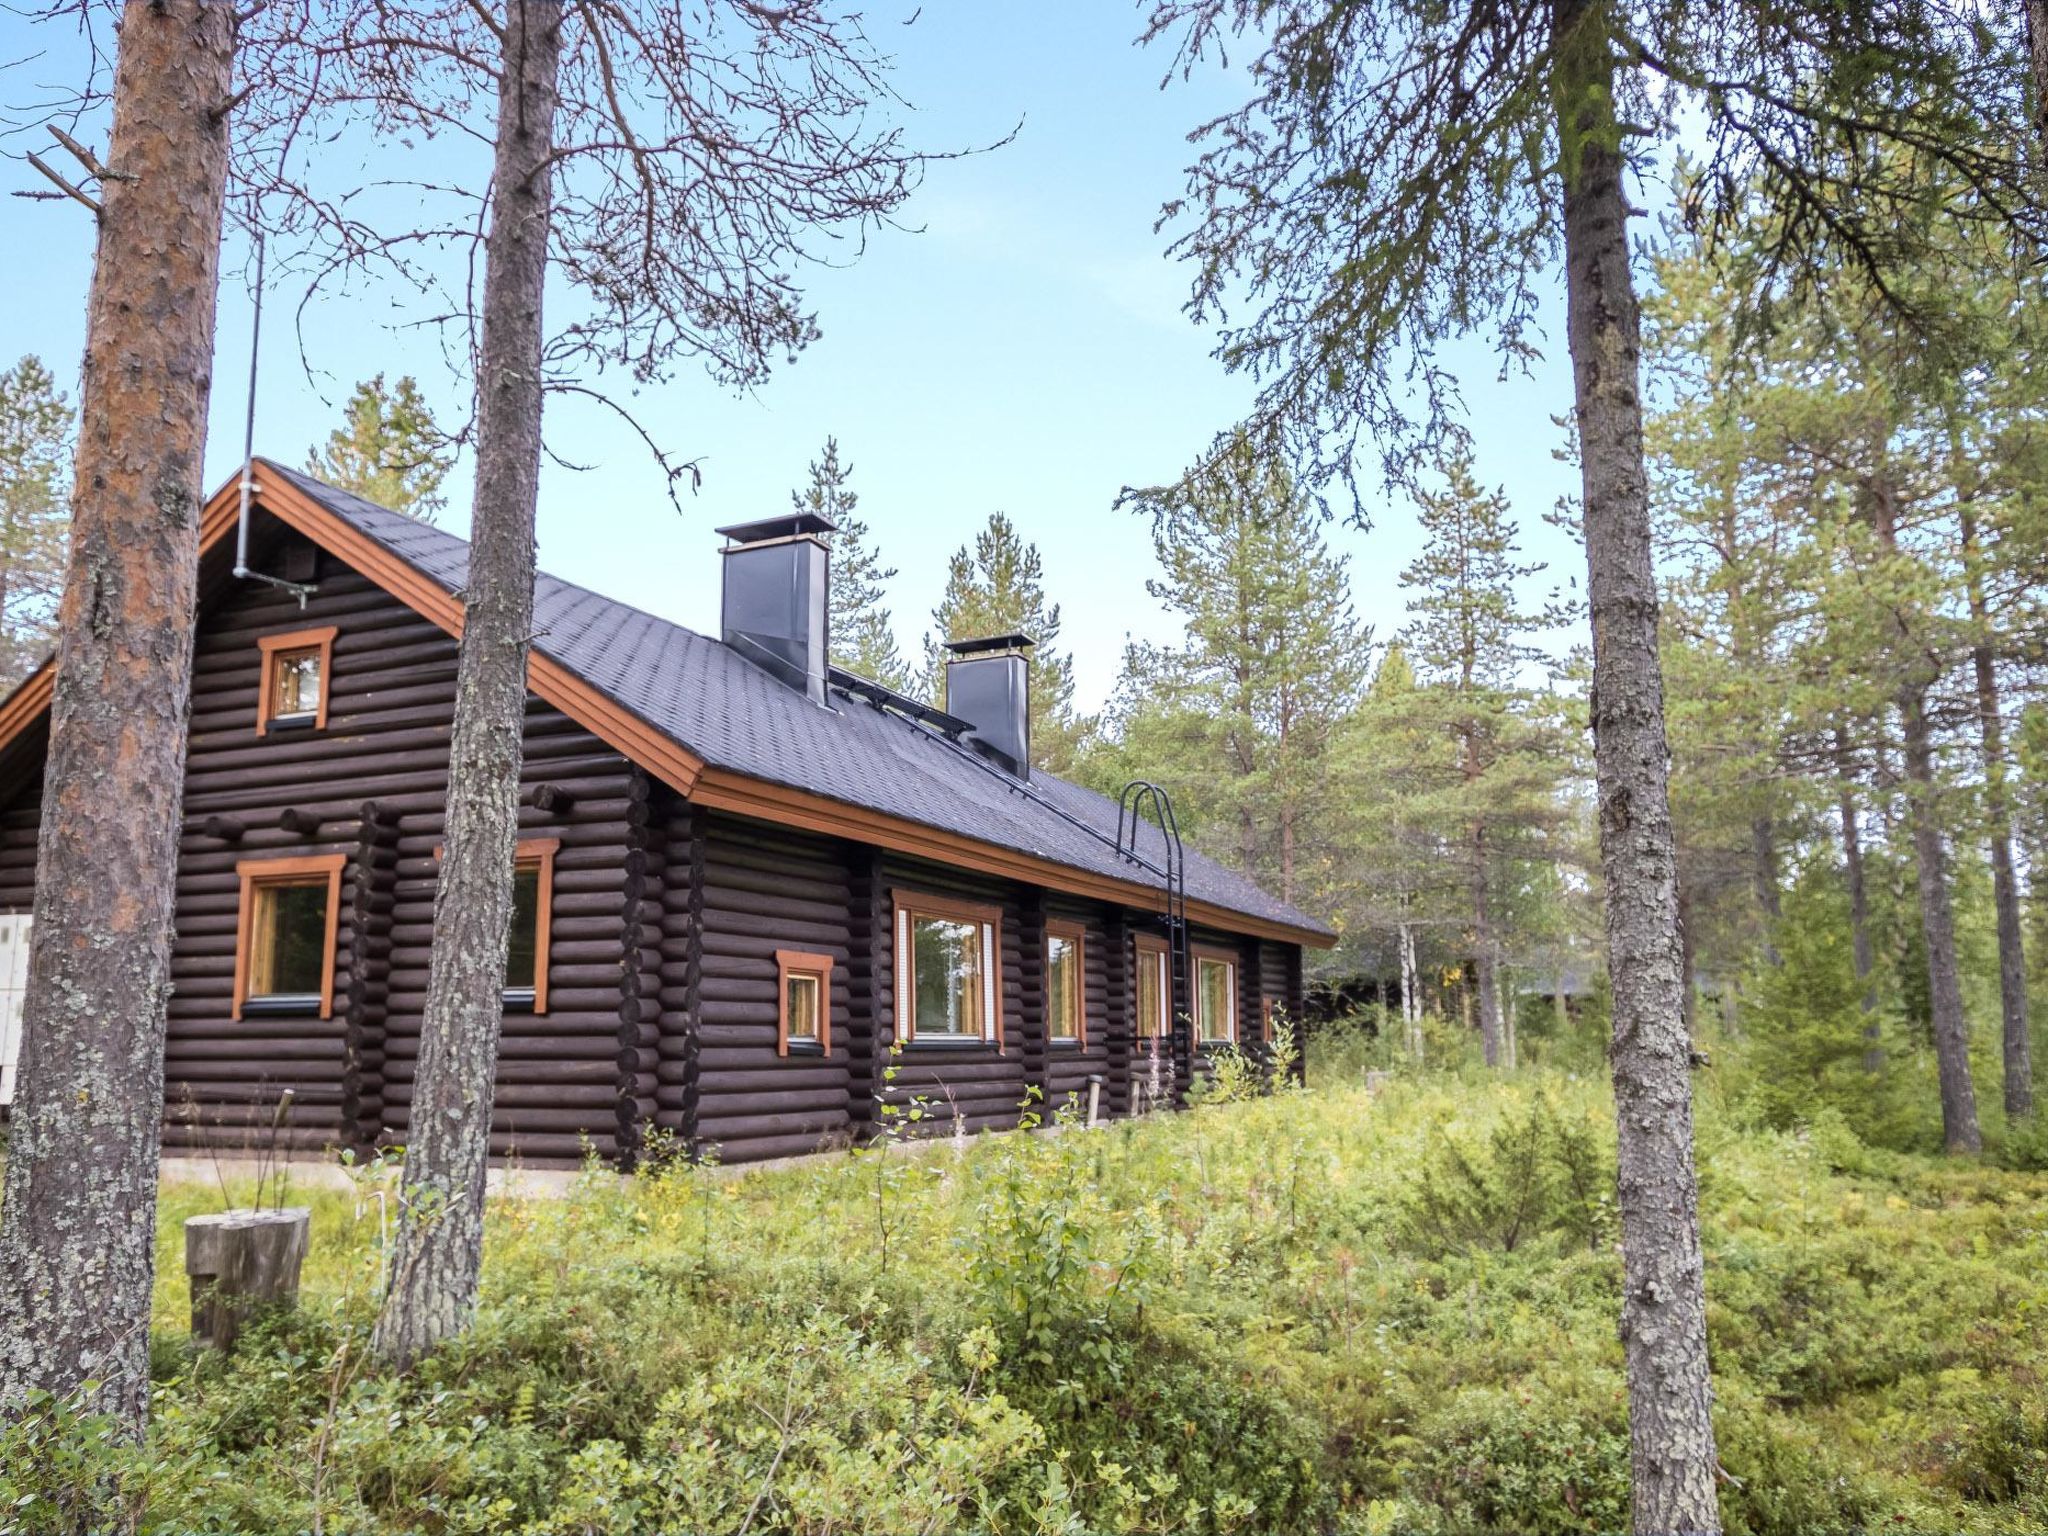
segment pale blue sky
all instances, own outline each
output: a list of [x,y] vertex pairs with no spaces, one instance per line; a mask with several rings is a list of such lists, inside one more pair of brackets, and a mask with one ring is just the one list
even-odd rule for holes
[[[889,0],[868,10],[872,32],[896,51],[912,136],[929,148],[989,142],[1023,120],[1014,144],[933,170],[902,216],[918,233],[883,232],[857,264],[811,277],[824,337],[752,396],[737,398],[690,371],[633,402],[679,456],[703,458],[704,486],[677,517],[661,494],[658,472],[623,427],[584,404],[551,402],[547,435],[562,457],[597,466],[584,474],[549,468],[540,518],[540,557],[546,569],[702,630],[717,626],[716,525],[780,511],[828,432],[837,434],[884,556],[901,569],[890,594],[905,649],[919,647],[951,553],[998,507],[1043,549],[1049,594],[1062,605],[1082,703],[1094,707],[1111,691],[1126,637],[1172,639],[1172,626],[1143,588],[1154,567],[1148,525],[1111,507],[1120,487],[1169,477],[1244,410],[1250,387],[1210,358],[1211,339],[1180,313],[1187,283],[1152,227],[1160,203],[1180,189],[1188,129],[1235,100],[1235,82],[1221,75],[1160,91],[1165,53],[1133,47],[1141,15],[1118,0],[937,0],[906,27],[917,0]],[[257,419],[257,452],[297,463],[334,422],[337,403],[360,376],[414,372],[444,415],[457,415],[461,390],[429,339],[382,329],[387,306],[370,297],[322,306],[308,322],[308,351],[321,377],[305,376],[284,301],[267,312]],[[1541,520],[1577,477],[1553,456],[1563,437],[1551,418],[1570,389],[1561,330],[1551,327],[1554,344],[1532,378],[1496,382],[1497,361],[1478,345],[1451,354],[1467,391],[1482,476],[1509,487],[1529,550],[1561,576],[1577,572],[1577,548]],[[76,380],[92,246],[89,220],[73,204],[2,202],[0,356],[39,352],[62,380]],[[1384,641],[1403,619],[1396,577],[1417,542],[1406,505],[1377,503],[1372,532],[1335,528],[1332,541],[1350,555],[1358,610]],[[250,314],[248,292],[232,279],[222,293],[208,484],[231,475],[240,458]],[[62,40],[0,15],[0,60],[16,60]],[[0,74],[0,97],[19,101],[23,81],[60,78],[64,61],[55,54]],[[485,179],[482,151],[446,145],[436,175]],[[0,168],[5,191],[36,184],[33,172],[15,158]],[[465,476],[443,521],[458,532],[467,522]]]

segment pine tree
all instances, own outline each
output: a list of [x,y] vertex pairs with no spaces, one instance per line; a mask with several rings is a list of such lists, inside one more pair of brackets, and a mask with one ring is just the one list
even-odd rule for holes
[[0,376],[0,691],[10,689],[46,656],[55,634],[57,602],[61,592],[69,526],[69,480],[73,412],[40,359],[29,354]]
[[1413,616],[1401,639],[1422,686],[1409,695],[1410,704],[1440,740],[1455,743],[1454,758],[1425,802],[1432,820],[1444,831],[1446,864],[1461,871],[1483,1050],[1487,1065],[1508,1064],[1505,1007],[1502,996],[1504,893],[1516,884],[1512,865],[1544,857],[1542,838],[1558,816],[1561,771],[1569,760],[1549,694],[1523,686],[1522,674],[1545,659],[1527,637],[1551,625],[1551,615],[1523,612],[1515,588],[1545,567],[1517,560],[1517,531],[1505,493],[1480,488],[1468,457],[1454,451],[1441,461],[1442,488],[1418,492],[1415,505],[1426,546],[1400,577]]
[[[108,1415],[123,1435],[141,1439],[149,1394],[149,1323],[154,1276],[165,1031],[190,697],[203,466],[238,44],[255,14],[200,0],[128,6],[119,31],[88,316],[67,567],[51,710],[20,1064],[0,1222],[0,1418],[38,1390]],[[82,1529],[119,1524],[115,1515],[95,1509],[68,1516]]]
[[382,373],[358,384],[344,408],[344,426],[330,433],[325,447],[309,452],[305,472],[389,509],[432,523],[447,503],[440,491],[456,457],[412,377],[404,376],[388,389]]
[[1045,599],[1041,556],[1035,544],[1023,542],[1009,516],[997,510],[971,546],[963,546],[950,558],[946,588],[933,614],[934,631],[928,639],[925,684],[926,696],[944,708],[946,642],[1014,633],[1025,633],[1035,641],[1029,685],[1032,766],[1059,775],[1071,774],[1092,731],[1093,721],[1075,714],[1072,661],[1055,645],[1061,628],[1060,606]]
[[853,465],[841,463],[836,438],[828,436],[820,457],[809,465],[810,484],[791,495],[795,509],[829,519],[837,528],[830,540],[829,650],[832,663],[902,692],[911,686],[910,671],[900,655],[886,598],[886,584],[899,573],[882,565],[880,555],[868,545],[869,525],[856,514],[859,496],[849,486]]
[[1285,469],[1236,435],[1210,453],[1200,479],[1136,499],[1152,515],[1154,548],[1164,574],[1147,588],[1186,628],[1179,646],[1130,648],[1122,688],[1122,734],[1133,755],[1184,795],[1245,873],[1268,880],[1285,901],[1326,897],[1336,873],[1340,827],[1329,771],[1334,738],[1359,701],[1365,678],[1371,632],[1353,614],[1346,561],[1328,549],[1315,508]]

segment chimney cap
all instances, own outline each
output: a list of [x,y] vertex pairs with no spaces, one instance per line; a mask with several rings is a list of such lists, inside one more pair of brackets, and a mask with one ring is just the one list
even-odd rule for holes
[[945,647],[956,659],[968,659],[979,655],[1030,649],[1037,643],[1032,636],[1020,632],[994,636],[970,638],[945,642]]
[[821,515],[809,512],[795,512],[771,518],[717,528],[714,532],[732,541],[738,547],[798,537],[828,535],[838,530],[835,522]]

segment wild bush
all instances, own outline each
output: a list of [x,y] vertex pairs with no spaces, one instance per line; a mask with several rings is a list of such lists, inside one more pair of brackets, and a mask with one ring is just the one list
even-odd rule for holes
[[1612,1156],[1587,1120],[1564,1118],[1547,1098],[1536,1097],[1523,1110],[1502,1116],[1480,1144],[1446,1128],[1435,1134],[1431,1155],[1421,1167],[1406,1206],[1405,1237],[1415,1250],[1432,1256],[1482,1245],[1509,1252],[1538,1237],[1557,1232],[1579,1246],[1594,1247],[1613,1229]]
[[[627,1184],[594,1169],[567,1199],[493,1203],[483,1299],[471,1334],[399,1379],[364,1351],[378,1268],[376,1202],[320,1191],[300,1311],[255,1326],[229,1358],[190,1350],[177,1223],[218,1196],[168,1187],[162,1203],[153,1427],[146,1447],[124,1447],[81,1417],[48,1411],[0,1432],[0,1529],[62,1530],[88,1488],[117,1487],[139,1532],[420,1532],[927,1529],[931,1532],[1421,1532],[1620,1529],[1626,1465],[1609,1102],[1602,1083],[1548,1071],[1404,1070],[1380,1090],[1315,1084],[1180,1115],[747,1173],[672,1163]],[[2048,1177],[1876,1148],[1826,1108],[1783,1130],[1760,1126],[1708,1071],[1697,1117],[1724,1515],[1731,1534],[1939,1528],[2015,1534],[2048,1528],[2041,1385],[2048,1371]]]

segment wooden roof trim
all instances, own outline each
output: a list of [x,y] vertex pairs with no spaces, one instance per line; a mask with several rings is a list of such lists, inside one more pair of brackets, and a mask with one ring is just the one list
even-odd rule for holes
[[[459,599],[288,482],[273,478],[259,481],[258,494],[265,509],[325,547],[451,635],[460,638],[464,612]],[[534,694],[609,743],[680,791],[688,795],[704,763],[536,648],[529,655],[529,684]]]
[[[695,804],[871,844],[901,853],[1093,899],[1154,910],[1163,896],[1157,887],[1093,873],[847,803],[707,765],[689,797]],[[1191,920],[1226,931],[1327,949],[1336,942],[1333,937],[1190,899],[1186,906]]]

